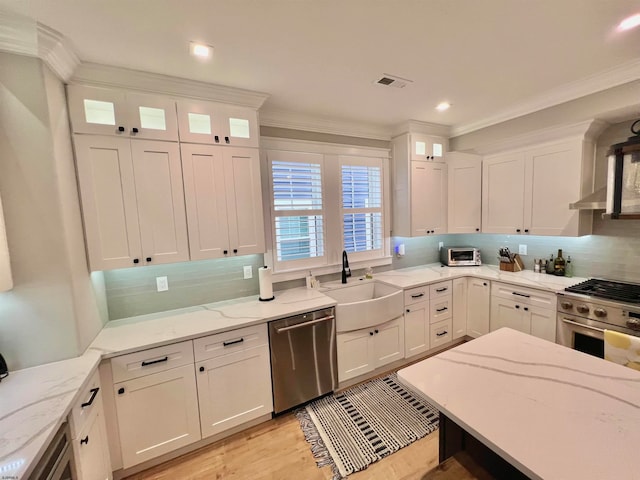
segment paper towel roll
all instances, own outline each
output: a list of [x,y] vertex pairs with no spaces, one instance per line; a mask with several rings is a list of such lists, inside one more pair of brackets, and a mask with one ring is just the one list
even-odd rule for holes
[[272,272],[270,267],[266,266],[258,268],[259,288],[260,293],[259,298],[260,301],[269,301],[274,299],[272,281]]
[[9,254],[6,235],[3,212],[1,198],[0,200],[0,292],[9,290],[13,288],[13,283],[10,262]]

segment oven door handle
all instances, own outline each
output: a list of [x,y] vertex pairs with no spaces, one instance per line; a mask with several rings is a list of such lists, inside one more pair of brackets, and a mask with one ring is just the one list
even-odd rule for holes
[[561,320],[565,323],[571,324],[577,326],[596,331],[600,333],[604,333],[604,329],[599,329],[601,328],[594,327],[576,322],[563,317]]

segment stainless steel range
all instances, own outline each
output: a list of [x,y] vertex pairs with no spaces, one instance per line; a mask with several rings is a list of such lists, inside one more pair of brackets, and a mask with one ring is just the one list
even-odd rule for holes
[[600,279],[590,279],[584,282],[565,288],[564,292],[558,294],[557,342],[568,347],[603,358],[604,354],[604,330],[609,329],[640,337],[640,284],[619,282]]

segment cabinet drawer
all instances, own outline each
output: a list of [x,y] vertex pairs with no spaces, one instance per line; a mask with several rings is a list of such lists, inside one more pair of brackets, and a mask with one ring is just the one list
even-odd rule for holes
[[96,410],[96,406],[101,402],[100,379],[98,369],[82,387],[79,398],[73,406],[68,418],[70,426],[72,438],[77,438],[85,425],[92,412]]
[[424,301],[429,299],[429,285],[409,289],[404,291],[404,302],[405,306]]
[[431,324],[430,329],[431,336],[430,341],[430,347],[431,349],[435,348],[452,340],[452,323],[451,319],[447,319],[437,323]]
[[447,280],[449,281],[440,282],[429,286],[430,290],[430,299],[435,299],[449,295],[451,295],[452,289],[452,280]]
[[433,324],[452,317],[452,298],[450,294],[448,297],[441,298],[431,301],[430,310],[430,323]]
[[150,349],[112,358],[111,363],[114,383],[120,382],[167,370],[172,368],[194,363],[193,347],[192,340]]
[[492,282],[491,289],[492,296],[498,297],[515,301],[519,303],[556,310],[556,297],[555,293],[523,287],[511,284],[496,282]]
[[249,349],[268,344],[268,333],[267,324],[261,324],[212,335],[194,340],[194,353],[196,362],[240,351]]

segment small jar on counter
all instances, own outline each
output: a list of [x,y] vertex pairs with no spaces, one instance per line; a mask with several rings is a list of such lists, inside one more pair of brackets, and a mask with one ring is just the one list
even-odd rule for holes
[[534,272],[536,273],[540,273],[540,259],[534,259]]

